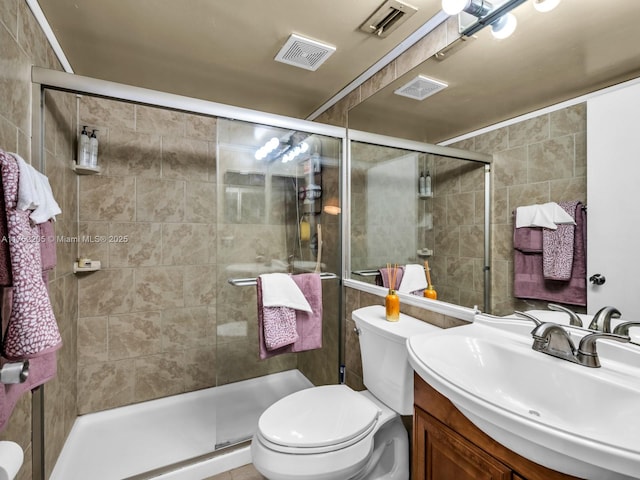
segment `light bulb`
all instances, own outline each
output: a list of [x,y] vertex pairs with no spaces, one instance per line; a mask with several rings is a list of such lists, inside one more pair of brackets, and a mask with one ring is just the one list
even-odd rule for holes
[[508,37],[513,34],[516,29],[517,25],[517,20],[515,16],[511,13],[507,13],[491,24],[491,28],[493,36],[498,39],[504,39]]
[[557,7],[561,0],[534,0],[533,5],[536,10],[540,12],[548,12],[552,10]]
[[463,11],[469,2],[469,0],[442,0],[442,10],[449,15],[455,15]]

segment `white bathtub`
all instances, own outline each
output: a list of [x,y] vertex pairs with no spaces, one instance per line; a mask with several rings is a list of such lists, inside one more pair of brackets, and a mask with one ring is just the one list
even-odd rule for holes
[[[89,479],[94,480],[120,480],[204,455],[219,447],[250,439],[255,430],[259,416],[270,404],[291,393],[314,385],[297,369],[221,386],[145,402],[77,417],[49,480]],[[153,477],[164,480],[199,480],[251,462],[248,446]]]

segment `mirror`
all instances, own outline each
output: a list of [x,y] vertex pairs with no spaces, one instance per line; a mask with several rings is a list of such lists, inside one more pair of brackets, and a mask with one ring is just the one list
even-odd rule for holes
[[[499,315],[534,308],[546,308],[546,302],[524,302],[514,298],[511,291],[512,263],[511,237],[513,233],[511,214],[515,206],[552,201],[586,200],[586,109],[584,103],[572,104],[558,111],[524,119],[519,124],[488,131],[480,130],[506,120],[578,97],[584,94],[640,76],[640,59],[635,48],[640,36],[634,20],[640,17],[640,3],[632,0],[615,1],[615,8],[605,2],[573,0],[562,0],[556,10],[543,14],[535,11],[529,1],[512,11],[518,19],[518,28],[510,38],[497,41],[486,28],[474,38],[454,45],[440,61],[432,57],[395,80],[349,111],[349,128],[424,142],[449,144],[448,139],[459,139],[453,146],[494,155],[492,200],[493,204],[492,225],[491,306],[487,310]],[[448,87],[420,102],[393,93],[420,74],[447,83]]]
[[[350,132],[351,144],[350,190],[351,194],[350,217],[351,234],[350,255],[352,279],[385,286],[380,270],[388,264],[403,266],[410,264],[424,266],[437,293],[438,300],[469,307],[477,306],[484,307],[486,300],[485,277],[488,215],[484,205],[489,186],[487,165],[491,157],[457,149],[437,147],[416,142],[401,142],[362,132]],[[399,280],[399,292],[408,293],[413,290],[403,291],[403,284]],[[413,293],[422,297],[422,289]]]

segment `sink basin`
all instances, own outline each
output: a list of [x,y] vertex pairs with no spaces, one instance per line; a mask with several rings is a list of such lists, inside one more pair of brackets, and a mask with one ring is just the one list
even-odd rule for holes
[[[477,315],[474,324],[412,337],[407,341],[410,362],[416,372],[428,383],[447,398],[476,426],[500,443],[530,460],[555,470],[582,478],[596,480],[640,479],[640,347],[603,341],[598,343],[602,368],[589,368],[531,350],[531,322]],[[575,342],[584,334],[576,330]]]

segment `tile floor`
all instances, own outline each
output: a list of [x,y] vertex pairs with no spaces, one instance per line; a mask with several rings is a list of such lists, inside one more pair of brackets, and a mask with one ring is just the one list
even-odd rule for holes
[[253,467],[252,463],[239,468],[210,477],[203,480],[267,480]]

